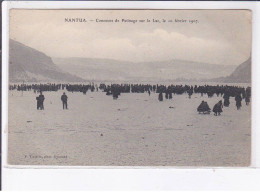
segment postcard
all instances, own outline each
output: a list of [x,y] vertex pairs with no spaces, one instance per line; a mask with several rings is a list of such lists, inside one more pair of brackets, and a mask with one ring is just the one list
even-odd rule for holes
[[9,16],[9,41],[8,126],[8,147],[7,160],[8,165],[53,166],[87,166],[172,167],[249,167],[251,163],[251,64],[252,40],[252,10],[211,10],[207,9],[193,10],[170,9],[166,10],[109,9],[11,9]]

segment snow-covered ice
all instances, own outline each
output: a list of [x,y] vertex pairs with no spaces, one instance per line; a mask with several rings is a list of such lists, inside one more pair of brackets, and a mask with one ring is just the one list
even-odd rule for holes
[[87,92],[87,94],[65,92],[68,96],[68,110],[63,110],[60,97],[64,91],[52,92],[44,92],[45,98],[45,110],[36,110],[36,95],[32,91],[26,92],[9,91],[8,158],[8,163],[15,165],[66,165],[99,166],[249,166],[251,149],[251,107],[246,105],[243,99],[241,111],[236,110],[234,97],[230,99],[230,107],[224,107],[222,115],[220,116],[198,114],[196,110],[202,100],[206,100],[211,108],[222,98],[216,96],[209,98],[205,95],[195,94],[189,99],[187,94],[181,95],[173,95],[173,100],[158,101],[158,94],[136,93],[126,94],[122,93],[116,101],[111,96],[107,96],[102,92]]

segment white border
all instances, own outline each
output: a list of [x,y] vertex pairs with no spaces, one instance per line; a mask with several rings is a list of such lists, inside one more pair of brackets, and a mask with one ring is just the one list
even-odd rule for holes
[[[2,16],[3,20],[2,27],[3,30],[2,35],[3,36],[2,43],[3,47],[2,56],[2,138],[3,145],[2,150],[3,188],[8,190],[17,189],[72,189],[74,190],[83,189],[179,189],[183,190],[190,189],[212,189],[216,190],[221,189],[260,189],[260,184],[257,184],[257,179],[260,180],[260,150],[259,131],[257,134],[257,129],[260,125],[259,115],[260,103],[256,100],[259,99],[260,83],[260,69],[258,64],[260,64],[260,57],[256,54],[260,52],[259,36],[260,32],[260,24],[256,22],[260,19],[260,4],[257,2],[161,2],[142,2],[134,1],[122,2],[118,1],[114,2],[104,1],[84,2],[80,1],[76,2],[52,1],[40,2],[12,1],[2,2]],[[79,167],[71,169],[58,168],[55,166],[50,169],[17,169],[7,168],[7,135],[6,131],[7,127],[8,77],[8,28],[9,20],[8,22],[9,9],[13,8],[42,9],[128,9],[248,9],[252,10],[253,22],[252,77],[252,162],[252,168],[210,169],[204,169],[156,168],[146,169],[150,167],[139,169],[132,168],[130,169],[123,168],[111,169],[91,169],[87,167]],[[45,165],[39,168],[46,168]],[[26,166],[18,166],[22,168]]]

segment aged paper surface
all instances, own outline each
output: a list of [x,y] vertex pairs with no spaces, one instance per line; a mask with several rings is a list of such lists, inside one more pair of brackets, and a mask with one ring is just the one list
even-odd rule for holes
[[26,10],[12,9],[10,13],[9,74],[8,164],[15,165],[107,166],[250,166],[251,146],[251,50],[252,19],[250,10]]

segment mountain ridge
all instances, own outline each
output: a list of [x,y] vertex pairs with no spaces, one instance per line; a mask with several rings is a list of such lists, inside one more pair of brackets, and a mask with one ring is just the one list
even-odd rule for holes
[[44,53],[14,40],[10,39],[9,78],[10,82],[19,82],[24,81],[29,82],[50,81],[79,82],[99,80],[100,81],[104,80],[109,81],[115,80],[122,81],[164,81],[191,80],[213,82],[251,82],[251,57],[243,63],[237,66],[221,65],[205,63],[176,59],[165,61],[137,62],[121,61],[113,59],[97,58],[72,57],[64,58],[51,58]]
[[221,74],[228,75],[233,72],[236,67],[237,66],[214,65],[206,63],[200,63],[182,60],[176,60],[153,62],[138,62],[138,63],[126,61],[119,61],[111,59],[89,58],[83,58],[72,57],[68,58],[53,58],[54,63],[58,66],[81,77],[87,79],[96,80],[107,80],[111,79],[115,77],[128,79],[132,80],[136,79],[140,81],[149,79],[162,80],[174,80],[179,78],[196,79],[209,79],[217,77],[216,72],[220,72]]

